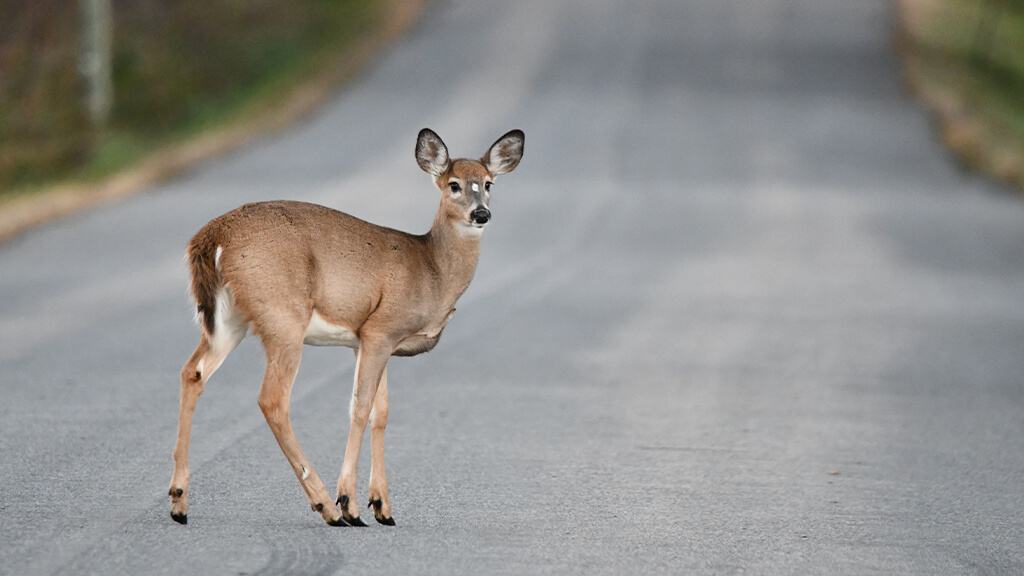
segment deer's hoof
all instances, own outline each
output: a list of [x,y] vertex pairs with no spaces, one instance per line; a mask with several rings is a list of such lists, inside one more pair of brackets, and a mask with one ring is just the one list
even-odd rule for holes
[[373,510],[376,521],[382,525],[391,526],[395,526],[395,522],[391,516],[385,517],[382,511],[383,502],[379,499],[374,500],[370,499],[369,505]]
[[174,521],[180,524],[185,525],[187,524],[187,514],[179,514],[171,511],[171,516]]
[[350,515],[348,512],[348,506],[350,499],[348,495],[342,495],[338,497],[336,504],[340,507],[343,518],[349,525],[354,526],[363,527],[368,526],[359,517],[358,515]]

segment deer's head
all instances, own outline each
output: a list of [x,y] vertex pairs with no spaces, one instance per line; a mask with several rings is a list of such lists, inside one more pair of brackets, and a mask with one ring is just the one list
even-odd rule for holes
[[489,222],[491,215],[489,208],[489,196],[496,176],[512,171],[522,159],[525,134],[520,130],[513,130],[500,137],[479,160],[460,158],[451,160],[446,146],[439,136],[430,129],[425,128],[419,132],[415,151],[417,162],[422,169],[433,176],[435,184],[442,193],[442,209],[447,220],[459,226],[461,230],[478,232]]

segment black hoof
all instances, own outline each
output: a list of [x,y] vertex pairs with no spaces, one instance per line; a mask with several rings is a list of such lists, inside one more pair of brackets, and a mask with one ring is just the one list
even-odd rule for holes
[[327,524],[331,526],[337,526],[342,527],[350,525],[342,518],[340,516],[337,520],[329,521],[327,521]]
[[172,512],[171,516],[174,521],[180,524],[185,525],[187,524],[187,514],[176,514]]
[[392,517],[385,518],[381,516],[382,501],[378,499],[376,500],[370,500],[368,506],[373,509],[375,518],[378,523],[388,526],[395,526],[395,523]]
[[349,518],[346,515],[347,506],[350,501],[349,495],[340,495],[337,500],[336,503],[340,508],[344,518],[348,525],[353,526],[365,527],[367,525],[357,516]]

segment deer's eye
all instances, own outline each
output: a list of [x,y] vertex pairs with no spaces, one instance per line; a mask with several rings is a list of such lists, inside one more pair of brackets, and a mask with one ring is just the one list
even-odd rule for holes
[[488,181],[484,183],[485,190],[489,192],[491,189],[492,183]]
[[449,185],[450,189],[452,193],[460,193],[461,191],[461,187],[458,182],[450,182]]

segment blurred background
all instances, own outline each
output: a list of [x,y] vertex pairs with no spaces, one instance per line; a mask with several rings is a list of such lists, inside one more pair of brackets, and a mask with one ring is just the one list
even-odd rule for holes
[[158,147],[234,117],[258,100],[277,97],[325,66],[378,26],[382,0],[80,0],[4,0],[0,5],[0,195],[25,186],[43,184],[71,176],[96,177],[124,167]]
[[[1021,1],[986,0],[428,0],[408,33],[370,57],[409,0],[322,1],[300,0],[0,0],[0,225],[11,207],[63,188],[85,195],[161,155],[235,126],[298,117],[281,112],[312,82],[336,87],[355,61],[368,64],[305,120],[163,182],[135,182],[139,194],[39,226],[0,247],[0,574],[701,574],[1021,574],[1024,531],[1024,204],[1011,187],[959,167],[938,137],[957,148],[961,162],[1018,184],[1021,158]],[[286,198],[324,204],[395,229],[421,233],[431,226],[439,197],[413,158],[414,135],[425,125],[437,130],[455,156],[481,154],[502,132],[519,127],[528,135],[523,164],[499,183],[476,277],[434,353],[391,362],[387,460],[396,529],[333,530],[312,511],[255,402],[265,361],[257,338],[248,339],[229,357],[200,402],[192,436],[189,526],[179,526],[167,514],[181,367],[198,339],[182,255],[189,238],[209,220],[246,202]],[[354,358],[347,351],[307,347],[290,407],[303,450],[329,485],[341,467]],[[360,498],[370,468],[363,453]],[[909,85],[935,112],[907,96]]]
[[[96,179],[131,165],[154,150],[247,115],[268,113],[267,102],[279,102],[291,89],[333,65],[356,44],[379,31],[386,0],[3,0],[0,4],[0,199],[66,179]],[[942,136],[966,164],[1024,188],[1024,0],[895,0],[900,28],[896,38],[910,85],[939,115]]]
[[939,116],[941,136],[967,166],[980,169],[1024,190],[1024,0],[899,0],[901,32],[899,43],[910,85],[915,91]]

